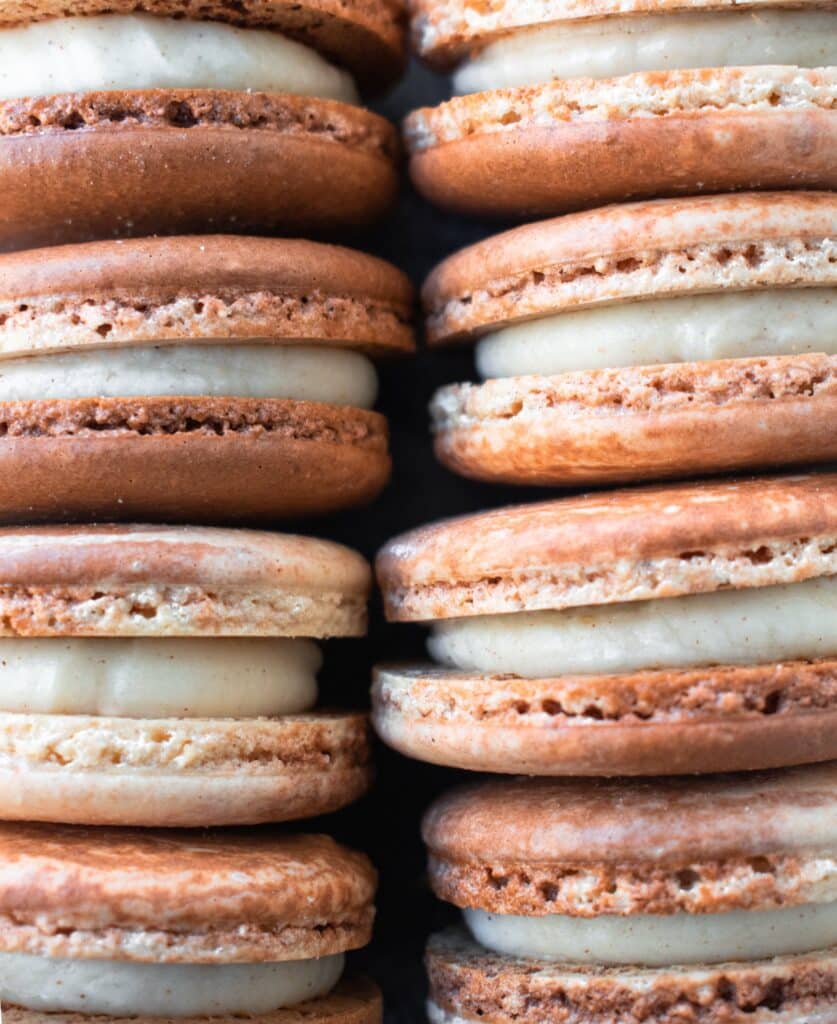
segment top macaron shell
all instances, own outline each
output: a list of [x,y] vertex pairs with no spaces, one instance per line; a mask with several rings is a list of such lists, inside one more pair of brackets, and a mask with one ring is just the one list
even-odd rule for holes
[[[97,381],[69,398],[60,390],[62,375],[83,382],[85,369],[75,369],[74,354],[99,350],[100,377],[122,349],[157,346],[177,364],[178,350],[193,345],[260,345],[265,357],[278,346],[352,350],[373,357],[411,352],[412,288],[404,275],[388,263],[349,249],[307,241],[218,235],[98,242],[0,255],[0,358],[68,355],[69,363],[55,363],[56,394],[33,392],[23,400],[0,402],[5,429],[0,448],[0,518],[7,522],[105,519],[201,522],[260,521],[334,510],[372,500],[389,480],[387,421],[375,411],[343,403],[271,395],[252,381],[253,392],[222,390],[251,384],[213,381],[213,392],[173,395],[171,387],[196,387],[173,379],[163,394],[96,392]],[[238,377],[251,365],[245,352]],[[165,359],[161,356],[158,376],[165,377]],[[200,381],[210,370],[191,373]]]
[[333,542],[298,536],[240,530],[137,526],[57,527],[0,530],[0,634],[8,636],[273,636],[310,637],[363,636],[366,629],[366,604],[371,586],[370,568],[359,554]]
[[[365,225],[385,214],[397,195],[400,145],[392,123],[355,103],[350,80],[335,100],[326,86],[313,80],[299,88],[268,77],[260,90],[253,56],[243,57],[239,78],[214,71],[208,46],[204,67],[174,87],[152,76],[119,78],[119,63],[106,75],[50,77],[27,86],[30,95],[15,96],[13,82],[0,103],[0,181],[5,199],[0,207],[0,251],[105,238],[212,231],[321,235]],[[274,33],[278,43],[301,44],[329,76],[352,75],[363,90],[377,91],[391,84],[404,69],[406,16],[399,0],[304,0],[259,0],[233,5],[173,0],[151,2],[84,0],[69,7],[48,0],[36,5],[12,2],[0,14],[3,32],[43,23],[56,38],[50,44],[75,55],[63,36],[62,19],[101,15],[105,19],[139,14],[182,26],[221,25],[262,33],[262,47]],[[123,34],[126,48],[136,43],[137,31]],[[102,64],[110,58],[100,44],[97,53]],[[75,62],[84,65],[84,43]]]

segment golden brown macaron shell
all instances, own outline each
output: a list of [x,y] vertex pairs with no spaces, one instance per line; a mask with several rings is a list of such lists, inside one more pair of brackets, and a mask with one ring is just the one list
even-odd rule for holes
[[[4,198],[0,208],[0,251],[109,237],[185,233],[202,230],[318,233],[367,224],[385,212],[397,192],[399,150],[396,130],[386,120],[362,108],[330,100],[279,93],[220,91],[206,88],[92,92],[0,101],[0,177]],[[3,25],[15,25],[50,17],[143,11],[163,16],[223,21],[240,27],[271,28],[321,52],[328,59],[348,67],[364,87],[382,88],[399,75],[404,64],[404,9],[396,0],[303,0],[248,0],[234,6],[177,0],[154,2],[84,0],[68,8],[50,1],[40,5],[13,3],[2,10]]]
[[[832,460],[837,454],[837,439],[831,430],[837,399],[837,358],[805,351],[793,354],[572,371],[548,376],[517,376],[449,386],[438,391],[432,403],[437,455],[452,470],[474,478],[509,483],[559,485],[625,482]],[[787,287],[833,287],[837,281],[837,207],[833,195],[776,193],[648,202],[567,216],[516,229],[452,255],[431,274],[423,290],[430,337],[437,344],[465,340],[524,319],[630,300]]]
[[[617,491],[503,509],[430,525],[393,540],[378,555],[377,572],[390,620],[423,621],[606,604],[793,582],[836,572],[837,522],[831,512],[837,477],[823,474]],[[644,775],[749,770],[837,758],[837,662],[822,660],[533,678],[464,671],[427,664],[379,667],[373,689],[374,725],[383,740],[410,757],[472,770],[540,775]]]
[[[376,412],[307,401],[213,397],[158,397],[98,398],[0,403],[0,500],[0,518],[8,522],[44,519],[141,518],[171,521],[259,520],[331,510],[371,500],[387,482],[390,468],[386,421]],[[283,345],[306,343],[383,354],[409,351],[413,345],[409,322],[412,294],[405,276],[383,261],[343,248],[304,241],[256,239],[233,236],[198,236],[94,243],[0,256],[0,351],[7,355],[116,347],[162,340],[177,344],[269,338]]]

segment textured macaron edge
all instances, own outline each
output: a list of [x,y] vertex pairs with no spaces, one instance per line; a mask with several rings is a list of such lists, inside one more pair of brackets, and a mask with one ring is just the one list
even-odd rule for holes
[[428,847],[430,882],[437,896],[454,904],[504,914],[539,916],[557,913],[586,918],[602,915],[716,913],[739,909],[767,909],[832,901],[837,893],[837,859],[834,854],[833,809],[834,764],[710,777],[618,780],[509,778],[461,786],[438,798],[423,818],[422,835]]
[[551,776],[646,775],[749,770],[821,761],[837,757],[837,743],[831,739],[837,719],[837,661],[827,660],[744,666],[727,666],[535,679],[463,672],[428,664],[378,666],[372,689],[373,723],[380,738],[403,754],[428,762],[477,771]]
[[516,506],[436,522],[394,538],[377,554],[376,569],[387,617],[392,621],[417,621],[551,609],[678,596],[727,588],[766,586],[837,574],[837,507],[833,499],[837,476],[824,473],[629,489]]
[[[256,1024],[381,1024],[383,1008],[381,992],[374,983],[363,977],[349,976],[342,979],[328,995],[286,1008],[248,1018]],[[6,1005],[3,1014],[14,1024],[89,1024],[90,1017],[83,1014],[51,1011],[47,1013]],[[131,1019],[140,1024],[206,1024],[207,1017],[157,1017],[139,1016]],[[98,1024],[119,1024],[124,1018],[97,1015]]]
[[[410,0],[410,29],[414,50],[429,64],[443,70],[449,69],[499,36],[525,28],[584,19],[602,19],[641,14],[654,15],[709,11],[723,15],[724,6],[713,0],[591,0],[495,0],[490,4],[475,6],[466,4],[459,0]],[[748,0],[734,8],[758,11],[783,6],[782,0]],[[828,3],[805,3],[804,8],[827,9]]]
[[351,549],[319,539],[246,530],[134,526],[100,526],[7,528],[0,530],[0,635],[200,636],[227,635],[323,636],[363,635],[366,627],[366,604],[372,577],[365,559]]
[[495,482],[558,485],[648,481],[659,478],[681,478],[705,473],[823,462],[837,458],[837,441],[829,443],[829,426],[837,409],[837,356],[807,354],[581,371],[552,376],[522,376],[446,386],[435,393],[430,408],[436,455],[447,468],[466,476]]
[[410,321],[414,296],[408,279],[397,268],[367,254],[332,245],[295,239],[272,239],[237,236],[181,236],[67,245],[0,255],[0,355],[111,347],[127,344],[244,341],[254,339],[291,344],[319,344],[356,349],[378,355],[411,351],[414,346]]
[[464,340],[506,323],[597,304],[685,294],[770,287],[834,286],[837,282],[837,201],[832,193],[767,193],[656,200],[605,207],[530,224],[489,238],[451,255],[431,272],[421,291],[431,343]]
[[366,857],[319,835],[272,835],[239,831],[223,833],[144,832],[120,829],[89,830],[55,826],[5,824],[0,832],[4,860],[0,880],[0,949],[37,955],[168,963],[185,962],[222,963],[302,959],[340,952],[367,944],[371,933],[376,872]]
[[708,1023],[719,1019],[767,1024],[790,1024],[803,1020],[815,1024],[825,1024],[831,1017],[837,995],[837,949],[758,961],[662,968],[615,967],[611,968],[518,959],[491,953],[471,940],[463,929],[453,928],[430,938],[426,959],[430,983],[429,1021],[433,1024],[486,1020],[496,1024],[511,1024],[525,1015],[546,1024],[581,1024],[638,1019],[668,1024],[683,1018]]
[[243,0],[232,6],[220,0],[75,0],[69,6],[57,0],[39,0],[36,6],[23,0],[13,0],[4,6],[0,22],[5,28],[51,18],[113,14],[149,13],[156,16],[228,23],[240,28],[270,28],[312,48],[336,63],[347,67],[364,87],[374,91],[381,89],[401,74],[406,58],[406,9],[398,0]]

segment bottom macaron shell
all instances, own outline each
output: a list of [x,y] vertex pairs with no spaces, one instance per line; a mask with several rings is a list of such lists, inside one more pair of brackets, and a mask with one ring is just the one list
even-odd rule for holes
[[[343,979],[328,996],[269,1013],[246,1017],[253,1024],[380,1024],[382,1017],[382,1000],[380,991],[374,983],[364,978]],[[124,1024],[125,1018],[100,1015],[93,1017],[77,1013],[43,1012],[5,1005],[3,1009],[4,1019],[12,1024],[82,1024],[92,1020],[98,1024]],[[130,1018],[136,1024],[204,1024],[211,1020],[225,1020],[230,1018],[183,1018],[141,1017]]]
[[198,232],[204,230],[266,233],[277,229],[305,232],[365,224],[384,213],[398,188],[394,161],[398,146],[394,129],[379,116],[346,104],[285,94],[244,93],[203,90],[154,90],[129,92],[72,94],[0,102],[0,251],[110,237]]
[[423,761],[464,769],[508,774],[601,776],[677,774],[750,770],[837,759],[837,660],[758,666],[731,666],[706,669],[658,670],[615,676],[578,676],[550,679],[476,675],[428,666],[378,668],[373,689],[373,722],[380,737],[399,752]]
[[258,521],[332,511],[372,501],[383,488],[390,476],[387,425],[382,415],[360,409],[284,399],[205,398],[116,398],[16,402],[0,403],[0,523],[109,519],[177,522]]
[[434,204],[475,216],[538,217],[635,198],[758,189],[837,188],[837,124],[828,97],[833,77],[829,69],[814,71],[785,67],[644,73],[603,81],[581,79],[460,96],[439,107],[416,111],[405,124],[412,151],[410,174],[419,191]]
[[264,823],[317,816],[341,808],[366,792],[371,776],[367,721],[364,714],[316,712],[270,719],[170,719],[148,720],[67,715],[0,714],[0,819],[92,825],[124,825],[158,827],[193,827]]
[[481,385],[455,385],[439,391],[433,406],[438,430],[435,445],[438,458],[451,470],[476,479],[514,484],[555,485],[610,483],[678,477],[740,469],[810,463],[837,459],[837,356],[813,355],[666,365],[584,372],[548,377],[532,376],[491,380]]
[[680,1024],[687,1021],[717,1024],[830,1024],[837,1019],[837,949],[752,962],[665,968],[609,968],[517,959],[492,953],[471,940],[462,929],[452,929],[431,938],[426,959],[430,981],[430,1024],[452,1024],[463,1021],[487,1024],[513,1024],[522,1020],[539,1024]]

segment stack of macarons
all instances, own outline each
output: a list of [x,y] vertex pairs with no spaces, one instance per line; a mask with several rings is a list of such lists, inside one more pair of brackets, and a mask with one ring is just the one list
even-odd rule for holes
[[463,0],[411,0],[413,40],[418,54],[440,70],[453,69],[453,100],[411,113],[405,124],[413,181],[432,202],[468,214],[522,218],[544,216],[631,198],[751,189],[837,188],[837,14],[828,1],[754,0],[540,0],[536,3],[502,0],[478,4]]
[[837,1015],[837,802],[837,637],[833,625],[837,563],[837,474],[808,474],[649,487],[558,499],[444,521],[395,538],[379,554],[378,575],[390,620],[430,624],[430,663],[379,667],[373,690],[373,720],[382,739],[406,755],[437,764],[511,777],[457,789],[430,808],[424,825],[434,891],[465,911],[465,926],[430,939],[430,1017],[434,1024],[705,1021],[709,1024],[827,1022]]

